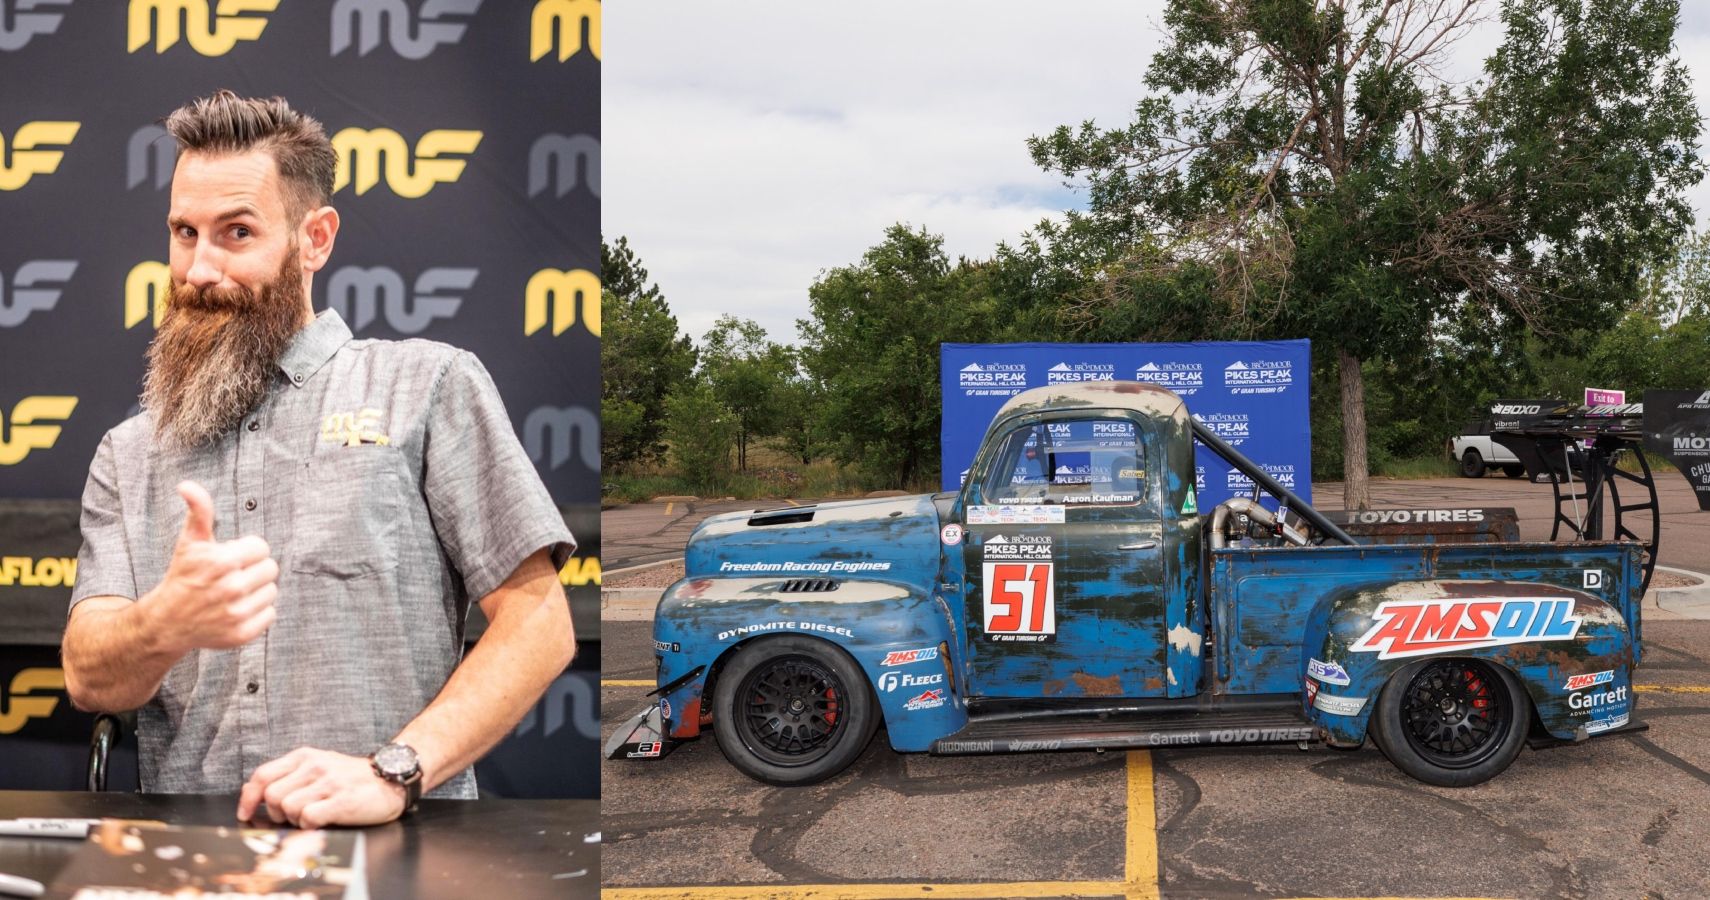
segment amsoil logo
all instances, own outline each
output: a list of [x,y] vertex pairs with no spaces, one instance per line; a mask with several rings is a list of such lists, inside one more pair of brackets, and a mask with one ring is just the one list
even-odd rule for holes
[[1047,370],[1047,384],[1104,381],[1114,381],[1114,365],[1104,364],[1078,363],[1073,365],[1061,362]]
[[880,667],[888,667],[911,664],[917,662],[938,659],[938,647],[927,647],[915,649],[889,652],[880,663]]
[[1525,643],[1573,640],[1583,620],[1573,614],[1574,600],[1546,598],[1470,598],[1383,602],[1372,614],[1374,625],[1349,647],[1354,652],[1377,652],[1379,659],[1407,658],[1445,652]]
[[1204,385],[1204,375],[1202,363],[1166,363],[1161,365],[1149,362],[1137,368],[1135,377],[1137,381],[1154,383],[1167,388],[1180,395],[1190,396]]
[[1252,435],[1249,414],[1240,414],[1215,414],[1197,415],[1193,417],[1209,428],[1221,439],[1233,446],[1239,446]]
[[1574,675],[1570,677],[1563,687],[1564,690],[1576,691],[1597,685],[1613,682],[1614,673],[1612,669],[1600,672]]
[[967,396],[1013,396],[1026,388],[1026,365],[1016,363],[991,363],[981,364],[974,361],[958,371],[958,384]]
[[1280,393],[1293,383],[1291,361],[1258,360],[1251,362],[1237,361],[1224,370],[1224,384],[1236,394],[1259,394]]

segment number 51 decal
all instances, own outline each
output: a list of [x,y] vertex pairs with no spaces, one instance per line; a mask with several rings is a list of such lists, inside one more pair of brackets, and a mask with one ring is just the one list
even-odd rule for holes
[[1052,563],[1012,562],[987,562],[983,563],[984,589],[984,628],[989,641],[1022,642],[1041,642],[1055,640],[1054,567]]

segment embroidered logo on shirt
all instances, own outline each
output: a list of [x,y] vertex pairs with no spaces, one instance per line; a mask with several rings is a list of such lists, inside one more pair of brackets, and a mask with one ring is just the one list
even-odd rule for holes
[[352,446],[364,444],[390,445],[390,437],[380,430],[385,411],[369,408],[364,408],[354,412],[335,413],[326,417],[321,428],[320,440],[324,443],[336,443]]

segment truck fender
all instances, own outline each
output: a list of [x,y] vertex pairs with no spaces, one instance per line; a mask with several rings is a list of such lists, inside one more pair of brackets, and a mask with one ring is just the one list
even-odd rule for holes
[[[681,580],[665,592],[654,618],[655,651],[661,660],[657,683],[672,688],[664,698],[666,733],[677,739],[693,737],[711,720],[711,697],[722,669],[737,652],[771,636],[789,634],[814,637],[844,650],[865,674],[882,715],[892,747],[900,751],[927,750],[935,739],[959,730],[967,720],[957,673],[960,669],[950,612],[940,599],[906,585],[880,581],[839,580],[836,589],[817,592],[783,592],[788,579],[770,578],[697,578]],[[671,683],[699,669],[699,673],[678,685]]]
[[1625,725],[1632,709],[1633,642],[1618,607],[1586,592],[1548,584],[1484,580],[1415,580],[1364,585],[1326,597],[1313,607],[1304,637],[1301,665],[1302,705],[1307,716],[1324,729],[1331,746],[1353,747],[1362,744],[1378,695],[1395,672],[1420,659],[1445,656],[1482,659],[1501,666],[1516,677],[1533,704],[1537,723],[1554,738],[1574,740]]

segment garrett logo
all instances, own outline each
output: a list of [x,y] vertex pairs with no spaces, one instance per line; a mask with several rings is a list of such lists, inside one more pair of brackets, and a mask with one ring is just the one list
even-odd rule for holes
[[525,419],[523,426],[523,445],[531,460],[538,466],[543,466],[548,470],[556,470],[570,460],[573,443],[582,465],[597,472],[599,461],[599,421],[596,413],[584,407],[562,407],[542,406],[531,411]]
[[[0,52],[14,51],[23,48],[35,35],[50,35],[56,32],[64,17],[62,13],[40,12],[25,12],[33,9],[68,5],[72,0],[10,0],[0,0]],[[9,18],[11,23],[9,28],[6,23]]]
[[79,122],[63,121],[34,121],[20,126],[12,137],[10,161],[5,158],[7,149],[4,134],[0,134],[0,191],[19,190],[36,175],[51,175],[58,169],[65,151],[37,149],[44,146],[68,145],[74,140],[81,126]]
[[153,189],[158,190],[163,189],[170,183],[176,160],[176,142],[164,128],[156,125],[145,125],[132,134],[127,146],[127,189],[135,189],[149,181],[149,172],[153,171]]
[[60,436],[61,425],[36,424],[41,421],[62,421],[70,417],[78,402],[78,398],[73,396],[51,396],[43,395],[26,397],[19,401],[13,409],[10,421],[10,435],[0,442],[0,465],[13,465],[19,463],[32,451],[52,448]]
[[443,291],[465,291],[471,288],[479,275],[479,270],[471,268],[429,268],[415,279],[413,296],[406,291],[403,277],[392,268],[347,266],[333,272],[328,280],[327,304],[351,325],[352,331],[361,331],[374,321],[378,311],[392,329],[403,334],[417,334],[423,331],[437,318],[452,318],[464,302],[461,294],[439,293]]
[[[468,24],[442,21],[447,16],[473,16],[483,0],[430,0],[421,6],[419,23],[404,0],[338,0],[333,6],[331,28],[331,55],[336,56],[349,48],[355,35],[358,56],[365,56],[379,45],[383,21],[389,22],[389,44],[398,55],[411,60],[419,60],[428,56],[439,44],[455,44],[461,40]],[[417,23],[412,37],[412,22]]]
[[78,263],[72,260],[34,260],[21,265],[12,279],[11,297],[7,299],[3,275],[0,275],[0,327],[13,327],[20,324],[36,311],[51,312],[63,292],[56,287],[44,287],[43,284],[63,284],[75,274]]
[[128,15],[128,53],[134,53],[149,43],[152,18],[156,54],[163,53],[179,41],[181,34],[198,54],[210,57],[222,56],[231,51],[239,41],[253,41],[260,37],[268,23],[263,15],[245,15],[272,13],[280,0],[219,0],[211,18],[209,0],[131,0]]
[[146,319],[152,319],[152,325],[158,328],[171,294],[171,274],[168,264],[154,261],[145,261],[133,267],[127,275],[124,290],[124,311],[125,329],[130,329]]
[[546,326],[550,308],[553,336],[560,335],[574,324],[579,303],[585,328],[596,337],[600,335],[600,283],[598,277],[589,271],[580,269],[572,270],[544,269],[534,273],[525,287],[525,336],[532,335]]
[[365,129],[350,127],[337,132],[331,139],[338,161],[334,187],[335,194],[354,181],[355,192],[359,197],[380,182],[382,157],[385,162],[385,181],[396,195],[410,199],[421,198],[438,184],[458,181],[467,163],[464,159],[440,159],[442,154],[472,154],[483,138],[483,132],[471,130],[432,130],[425,133],[416,144],[413,157],[403,137],[391,129]]
[[552,50],[555,42],[558,48],[557,60],[562,63],[584,47],[583,31],[586,24],[586,45],[596,60],[600,58],[600,33],[601,3],[596,0],[538,0],[532,12],[531,25],[530,62],[538,61]]
[[57,668],[31,668],[19,671],[13,678],[8,692],[9,696],[5,711],[0,713],[0,734],[13,734],[22,729],[29,719],[50,717],[61,699],[56,696],[43,696],[37,692],[65,691],[63,671]]
[[531,198],[556,185],[555,197],[563,197],[580,183],[585,183],[592,194],[599,196],[600,143],[597,139],[589,135],[568,136],[560,134],[546,134],[536,140],[531,147],[529,158],[528,192]]
[[47,587],[71,586],[75,584],[77,562],[76,558],[64,558],[46,557],[38,559],[27,557],[10,556],[0,558],[0,586]]

